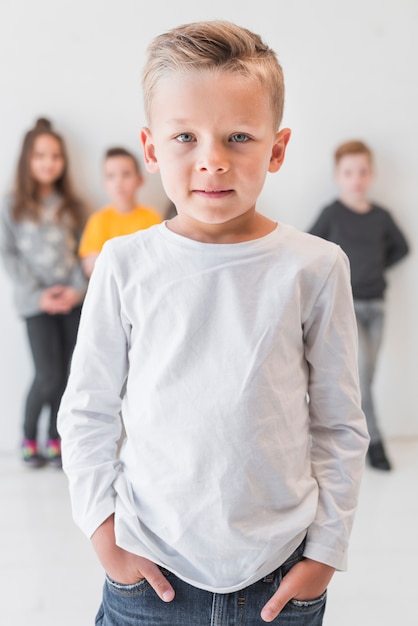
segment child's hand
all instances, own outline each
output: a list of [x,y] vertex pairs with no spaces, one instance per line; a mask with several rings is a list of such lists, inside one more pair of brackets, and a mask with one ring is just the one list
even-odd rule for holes
[[170,584],[155,563],[145,558],[126,551],[116,545],[114,533],[114,517],[112,515],[96,530],[92,537],[92,543],[95,550],[103,567],[112,580],[121,584],[133,584],[145,578],[163,602],[170,602],[174,597],[174,591]]
[[310,559],[306,559],[299,562],[293,567],[283,579],[277,591],[269,601],[263,608],[261,614],[262,619],[267,622],[271,622],[291,599],[304,600],[311,600],[320,597],[326,589],[333,575],[335,569],[329,566]]
[[39,303],[41,310],[51,315],[69,313],[80,301],[80,295],[74,288],[67,286],[57,285],[44,290],[41,296]]
[[47,313],[52,315],[56,314],[60,312],[60,299],[63,287],[58,285],[48,288],[43,291],[39,302],[39,306],[41,310]]
[[76,306],[80,303],[80,295],[74,288],[69,286],[64,286],[66,287],[62,287],[58,297],[58,304],[60,313],[68,313]]

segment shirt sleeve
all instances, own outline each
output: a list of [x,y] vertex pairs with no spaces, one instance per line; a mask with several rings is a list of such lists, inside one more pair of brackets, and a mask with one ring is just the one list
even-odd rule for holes
[[81,297],[84,297],[86,291],[87,285],[87,279],[86,277],[78,258],[77,261],[70,275],[68,283],[79,293]]
[[309,400],[312,448],[312,472],[318,484],[319,494],[316,516],[307,533],[305,556],[342,570],[346,568],[346,557],[349,537],[354,518],[369,439],[364,415],[361,409],[358,376],[357,353],[357,332],[351,291],[348,259],[339,247],[335,262],[304,324],[305,354],[309,368]]
[[12,218],[9,204],[8,202],[0,213],[0,254],[5,268],[13,284],[16,304],[19,310],[23,307],[28,310],[35,311],[39,309],[39,302],[45,288],[34,274],[28,262],[22,257],[16,244],[16,225]]
[[163,220],[161,216],[157,211],[152,208],[148,207],[144,207],[145,218],[144,221],[144,228],[147,228],[154,225],[161,223]]
[[409,253],[409,247],[405,237],[391,215],[387,212],[386,246],[385,253],[385,268],[389,268]]
[[321,237],[321,238],[329,240],[330,222],[329,216],[329,212],[325,208],[319,215],[315,222],[311,227],[308,232],[313,235]]
[[78,253],[81,258],[85,258],[91,254],[98,254],[100,253],[105,242],[108,238],[103,231],[103,221],[101,218],[101,211],[100,211],[90,216],[86,224],[81,237]]
[[89,538],[101,523],[114,512],[114,493],[113,484],[120,470],[117,451],[122,429],[120,413],[122,388],[127,375],[128,367],[127,349],[130,331],[130,326],[123,317],[115,268],[110,252],[106,245],[96,265],[84,302],[77,341],[72,360],[71,370],[66,390],[63,396],[58,417],[58,426],[62,441],[63,467],[68,477],[74,520]]

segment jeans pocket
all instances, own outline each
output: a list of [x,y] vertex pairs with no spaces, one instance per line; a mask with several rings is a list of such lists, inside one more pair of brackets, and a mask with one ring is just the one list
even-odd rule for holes
[[135,583],[130,584],[126,584],[120,583],[116,581],[111,578],[106,573],[106,583],[109,589],[115,593],[122,596],[131,596],[145,591],[151,587],[147,580],[145,578],[141,579]]
[[307,611],[319,608],[323,604],[325,604],[327,595],[327,589],[326,591],[318,597],[313,599],[307,600],[291,599],[290,602],[294,607],[299,609],[303,611]]
[[300,626],[322,626],[326,605],[327,591],[317,598],[306,600],[291,599],[285,606],[280,614],[284,624],[297,624]]

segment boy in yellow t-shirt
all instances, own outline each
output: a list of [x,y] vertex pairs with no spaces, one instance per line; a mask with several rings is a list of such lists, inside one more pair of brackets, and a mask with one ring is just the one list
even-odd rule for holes
[[123,148],[116,147],[108,149],[105,155],[103,168],[104,176],[104,187],[112,203],[90,216],[84,229],[79,248],[79,253],[86,275],[90,278],[96,260],[105,242],[110,239],[115,237],[129,234],[162,222],[162,218],[154,209],[136,204],[136,193],[143,184],[143,180],[136,157],[131,153]]

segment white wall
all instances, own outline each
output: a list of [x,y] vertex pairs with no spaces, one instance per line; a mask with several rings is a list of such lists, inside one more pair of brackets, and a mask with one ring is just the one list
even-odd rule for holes
[[[232,20],[257,32],[276,50],[285,70],[287,89],[285,123],[294,130],[286,162],[280,173],[269,177],[258,207],[273,218],[307,229],[321,207],[337,193],[332,180],[332,151],[340,141],[356,137],[366,140],[376,153],[378,176],[373,191],[374,199],[391,208],[414,248],[408,260],[389,272],[387,331],[376,382],[378,405],[384,430],[388,436],[418,435],[418,424],[415,407],[417,372],[416,364],[418,307],[416,238],[418,233],[416,167],[418,88],[414,64],[418,56],[418,3],[414,0],[351,0],[350,4],[327,0],[260,0],[246,4],[240,0],[212,0],[208,9],[193,0],[141,2],[137,0],[25,0],[2,0],[0,11],[0,192],[3,196],[11,184],[20,143],[24,133],[39,115],[49,116],[67,139],[75,185],[91,208],[100,206],[105,200],[100,183],[100,161],[105,147],[119,143],[139,153],[138,131],[144,123],[140,79],[145,47],[156,34],[187,21],[219,18]],[[19,442],[23,398],[32,372],[23,325],[15,315],[8,278],[0,268],[0,287],[2,295],[0,335],[0,449],[13,449]],[[167,202],[157,177],[148,177],[141,199],[163,210]]]

